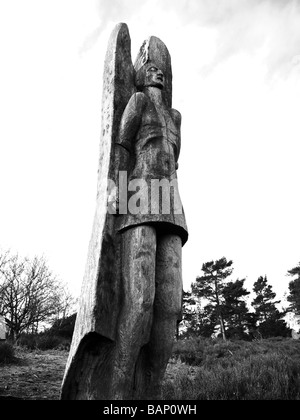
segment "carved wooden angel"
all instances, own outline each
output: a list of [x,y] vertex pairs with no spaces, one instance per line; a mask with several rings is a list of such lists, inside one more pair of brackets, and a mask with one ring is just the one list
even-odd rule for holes
[[[131,59],[130,38],[126,24],[119,24],[112,33],[105,61],[102,114],[102,129],[100,154],[97,205],[78,314],[62,389],[62,399],[150,399],[159,398],[164,373],[171,354],[177,323],[181,313],[182,278],[181,269],[181,249],[188,237],[185,219],[178,192],[177,177],[178,160],[180,149],[180,134],[181,116],[179,112],[171,108],[172,92],[172,75],[170,54],[162,41],[155,37],[151,37],[143,43],[133,67]],[[118,192],[113,196],[114,206],[111,206],[112,192]]]

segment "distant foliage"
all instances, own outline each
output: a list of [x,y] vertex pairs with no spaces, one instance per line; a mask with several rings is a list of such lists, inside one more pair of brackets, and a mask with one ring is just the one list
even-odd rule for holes
[[49,350],[69,350],[70,346],[70,340],[59,336],[47,333],[43,333],[39,334],[22,334],[17,342],[18,345],[25,348],[29,350],[40,350],[44,351]]
[[204,310],[209,311],[208,314],[213,320],[219,324],[223,339],[226,340],[226,332],[224,314],[224,306],[225,302],[224,295],[224,290],[227,278],[231,275],[233,270],[232,266],[233,262],[228,260],[224,257],[215,261],[211,261],[203,264],[201,269],[204,275],[197,277],[195,282],[191,284],[192,293],[199,299],[205,299],[208,303],[204,306]]
[[36,346],[38,350],[39,349],[44,351],[46,350],[50,350],[59,349],[62,344],[62,342],[61,338],[57,336],[50,335],[44,334],[46,335],[42,335],[38,338]]
[[261,275],[253,285],[253,290],[256,296],[252,302],[252,306],[254,307],[257,318],[260,321],[265,321],[271,318],[277,310],[275,305],[281,302],[279,301],[281,300],[275,301],[276,295],[275,291],[274,293],[271,286],[268,282],[267,276],[263,277]]
[[255,310],[255,314],[258,325],[257,324],[257,329],[263,338],[278,337],[276,336],[291,337],[291,330],[287,326],[286,322],[282,319],[286,312],[281,312],[276,308],[276,304],[280,303],[280,300],[275,301],[276,293],[272,291],[272,286],[268,284],[268,280],[266,276],[264,277],[260,276],[254,284],[253,289],[256,295],[252,303]]
[[246,302],[246,298],[250,294],[244,287],[245,279],[238,279],[235,281],[231,281],[227,283],[223,290],[224,303],[222,307],[223,315],[225,321],[226,329],[226,337],[234,339],[246,339],[247,337],[246,332],[249,326],[249,311]]
[[5,342],[1,343],[0,344],[0,363],[11,363],[14,359],[14,349],[12,345],[12,344]]
[[288,271],[288,275],[292,277],[293,277],[297,276],[289,283],[289,294],[287,298],[290,304],[289,310],[293,312],[297,315],[300,315],[300,262],[297,266],[292,269]]
[[61,317],[66,317],[74,302],[74,300],[68,291],[65,285],[54,276],[49,267],[46,261],[43,257],[34,257],[33,259],[23,258],[16,254],[14,255],[7,252],[0,255],[0,314],[5,317],[9,330],[9,335],[12,340],[17,340],[22,333],[37,333],[41,324],[50,322]]
[[286,322],[282,319],[281,318],[282,314],[278,313],[279,314],[275,314],[273,318],[268,319],[268,320],[263,322],[258,326],[258,330],[263,338],[282,337],[291,337],[291,329],[287,327],[287,326]]
[[[224,341],[229,340],[251,340],[259,338],[282,337],[291,337],[291,332],[283,318],[287,311],[279,311],[276,306],[281,300],[275,300],[276,294],[268,283],[267,277],[260,276],[254,284],[253,289],[255,295],[251,304],[253,308],[251,312],[246,300],[250,294],[244,286],[245,279],[230,280],[233,271],[232,262],[224,257],[219,260],[208,262],[202,265],[203,275],[197,277],[195,282],[191,284],[191,291],[183,291],[183,321],[179,329],[179,336],[183,338],[210,337],[222,337]],[[293,292],[293,297],[288,298],[294,302],[293,307],[297,306],[296,297],[300,297],[300,287],[298,296],[296,283],[290,282],[290,288]],[[295,268],[289,273],[293,275],[299,275],[300,269]]]
[[37,339],[38,335],[36,334],[20,334],[22,335],[18,338],[17,343],[18,346],[23,347],[29,350],[33,350],[37,348]]
[[181,336],[186,337],[197,337],[195,336],[210,337],[215,331],[216,327],[218,323],[218,319],[212,306],[208,304],[203,308],[201,306],[197,298],[192,292],[188,291],[183,291],[183,307],[182,311],[183,315],[183,321],[181,325]]
[[53,334],[57,336],[63,337],[71,340],[73,335],[75,325],[76,317],[76,313],[75,313],[70,316],[65,318],[64,318],[56,320],[48,332],[49,334]]
[[21,334],[17,341],[17,344],[22,347],[24,347],[29,350],[51,350],[55,349],[62,350],[69,350],[74,329],[75,322],[76,318],[76,313],[68,317],[59,319],[54,322],[51,328],[42,333],[36,334]]

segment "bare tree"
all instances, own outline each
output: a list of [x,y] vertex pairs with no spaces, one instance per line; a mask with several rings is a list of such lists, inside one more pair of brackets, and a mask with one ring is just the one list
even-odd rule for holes
[[17,339],[22,332],[37,332],[41,323],[49,322],[52,318],[56,319],[57,315],[63,311],[65,294],[63,286],[52,273],[43,257],[34,257],[31,261],[27,258],[20,258],[17,254],[6,258],[6,263],[0,275],[0,313],[6,317],[11,333],[12,339]]
[[75,310],[77,303],[77,298],[76,300],[72,294],[71,294],[66,285],[63,285],[61,290],[60,303],[60,312],[58,318],[66,319],[64,318],[66,318],[75,312]]
[[3,307],[4,303],[1,297],[3,295],[4,291],[5,283],[1,282],[1,278],[3,281],[3,277],[5,272],[5,268],[9,260],[9,251],[1,252],[0,250],[0,315],[4,312],[4,308]]
[[3,251],[3,253],[0,249],[0,275],[4,273],[5,267],[7,264],[10,258],[10,252],[8,251]]

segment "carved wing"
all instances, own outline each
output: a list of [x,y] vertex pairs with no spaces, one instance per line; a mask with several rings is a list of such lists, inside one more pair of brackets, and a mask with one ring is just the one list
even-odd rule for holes
[[[84,371],[84,362],[82,355],[83,349],[90,345],[91,340],[98,340],[102,337],[114,341],[116,333],[116,326],[120,305],[120,285],[119,240],[114,228],[115,217],[107,211],[107,201],[109,180],[113,179],[114,153],[114,146],[122,114],[130,98],[135,91],[134,82],[134,70],[131,57],[131,42],[127,24],[121,23],[115,27],[110,37],[104,65],[102,104],[102,124],[100,144],[97,196],[96,209],[88,253],[79,306],[73,338],[66,370],[62,395],[70,395],[70,378],[74,376],[74,371],[79,372]],[[93,363],[90,359],[89,366]]]
[[94,312],[91,316],[95,323],[95,331],[109,338],[114,339],[116,331],[115,324],[117,319],[120,288],[119,281],[118,242],[114,229],[115,217],[107,212],[108,179],[114,179],[114,154],[115,142],[123,112],[130,98],[135,91],[134,81],[135,73],[131,57],[131,41],[128,28],[125,23],[119,23],[114,29],[110,37],[105,59],[103,79],[102,108],[102,128],[100,144],[97,198],[97,205],[86,271],[87,283],[95,282],[93,292],[97,291],[92,306]]
[[113,179],[114,173],[114,143],[117,135],[122,114],[126,105],[134,91],[134,71],[131,56],[131,42],[127,25],[122,22],[116,26],[111,35],[109,42],[105,60],[103,82],[102,109],[102,129],[100,143],[100,149],[97,196],[97,204],[83,287],[82,298],[87,300],[85,306],[89,316],[84,318],[93,321],[88,325],[87,331],[94,330],[113,340],[115,332],[114,324],[116,320],[117,307],[113,307],[117,300],[116,258],[116,250],[114,225],[115,217],[107,212],[108,179]]

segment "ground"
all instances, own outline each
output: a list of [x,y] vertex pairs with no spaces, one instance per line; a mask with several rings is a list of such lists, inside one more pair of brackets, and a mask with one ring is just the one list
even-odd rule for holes
[[0,399],[48,400],[58,400],[60,395],[60,389],[63,377],[65,365],[67,360],[68,352],[59,350],[37,351],[28,352],[19,348],[16,351],[16,361],[11,364],[0,365]]
[[[43,351],[39,350],[29,351],[18,347],[15,352],[16,356],[15,362],[8,364],[0,364],[0,400],[8,399],[11,400],[15,399],[30,400],[58,400],[60,397],[60,390],[66,363],[68,355],[68,351],[54,350]],[[165,378],[171,379],[176,372],[176,368],[173,368],[174,361],[171,362]]]
[[[237,341],[225,341],[212,339],[194,338],[179,341],[175,344],[174,356],[169,362],[163,386],[162,400],[300,400],[300,340],[294,340],[287,338],[278,337],[271,339],[265,339],[253,342]],[[60,396],[60,390],[68,354],[68,352],[60,350],[31,351],[16,347],[16,360],[9,364],[0,364],[0,404],[2,399],[48,400],[58,400]]]

